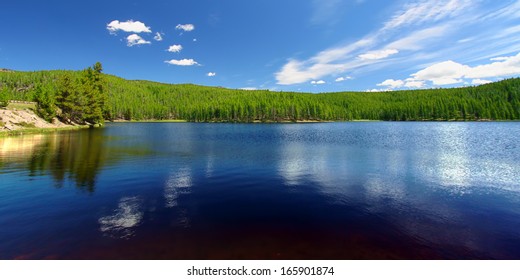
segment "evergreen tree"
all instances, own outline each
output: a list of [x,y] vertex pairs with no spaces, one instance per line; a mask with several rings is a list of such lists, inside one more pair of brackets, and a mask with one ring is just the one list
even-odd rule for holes
[[35,90],[34,96],[37,103],[37,111],[38,115],[45,119],[45,120],[50,121],[56,116],[56,103],[55,96],[53,90],[49,84],[45,85],[38,85]]
[[103,115],[105,103],[104,80],[101,73],[102,67],[99,61],[93,68],[89,67],[81,72],[80,76],[74,79],[69,74],[62,75],[58,81],[58,105],[62,111],[62,118],[69,122],[84,124],[88,123],[93,124],[99,124],[104,122]]

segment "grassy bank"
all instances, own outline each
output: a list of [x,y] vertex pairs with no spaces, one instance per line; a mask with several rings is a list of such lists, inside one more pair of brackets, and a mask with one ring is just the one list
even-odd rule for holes
[[28,128],[9,131],[0,131],[0,137],[17,136],[19,135],[34,134],[51,133],[63,131],[71,131],[83,129],[88,129],[91,127],[89,126],[83,125],[81,126],[71,126],[55,128]]

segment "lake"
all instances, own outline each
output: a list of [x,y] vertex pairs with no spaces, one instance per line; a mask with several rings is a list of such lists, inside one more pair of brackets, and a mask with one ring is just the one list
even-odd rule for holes
[[343,123],[277,124],[125,123],[112,123],[100,129],[0,138],[0,259],[520,259],[520,122],[481,123],[435,122],[350,122]]

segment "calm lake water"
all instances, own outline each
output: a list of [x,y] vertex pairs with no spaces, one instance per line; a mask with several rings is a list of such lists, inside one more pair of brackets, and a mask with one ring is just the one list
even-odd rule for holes
[[155,123],[109,124],[106,128],[62,133],[0,138],[0,259],[520,259],[520,123],[471,123],[371,122],[365,123],[276,124],[221,124]]

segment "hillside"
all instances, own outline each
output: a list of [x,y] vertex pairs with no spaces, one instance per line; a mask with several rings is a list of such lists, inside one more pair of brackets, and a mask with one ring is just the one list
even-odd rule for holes
[[[314,120],[319,121],[367,120],[520,120],[520,78],[509,79],[494,83],[479,86],[449,89],[433,89],[370,93],[364,92],[345,92],[314,94],[305,93],[238,90],[185,84],[172,85],[146,81],[136,81],[126,80],[115,76],[103,74],[107,99],[105,103],[104,119],[146,120],[179,119],[198,122],[218,121],[227,122],[248,122],[259,121],[266,122]],[[0,94],[6,99],[34,101],[37,87],[56,89],[57,80],[64,75],[79,76],[81,71],[48,71],[26,72],[9,71],[0,73]]]

